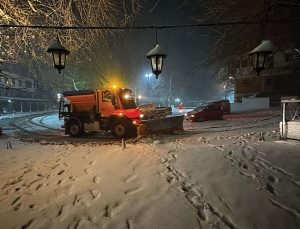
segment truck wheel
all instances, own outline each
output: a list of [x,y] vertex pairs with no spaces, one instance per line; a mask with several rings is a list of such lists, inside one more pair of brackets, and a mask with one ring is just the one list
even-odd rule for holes
[[117,138],[121,138],[125,137],[127,129],[124,123],[120,122],[116,122],[118,123],[114,123],[112,129],[112,131],[113,135]]
[[79,123],[80,122],[75,121],[71,121],[67,126],[68,130],[67,131],[70,135],[72,137],[79,137],[81,136],[83,132],[82,128]]
[[157,116],[158,119],[162,119],[166,117],[166,114],[164,113],[159,113]]

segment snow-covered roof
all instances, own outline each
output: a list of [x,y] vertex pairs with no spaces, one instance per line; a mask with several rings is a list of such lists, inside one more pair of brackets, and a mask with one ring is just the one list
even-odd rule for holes
[[168,56],[167,55],[164,49],[158,44],[156,44],[154,48],[147,53],[147,58],[150,58],[150,56],[160,55],[164,57]]
[[59,50],[63,51],[68,55],[70,52],[64,47],[62,45],[59,39],[57,38],[49,47],[47,50],[47,52],[52,52],[52,50]]
[[273,45],[272,41],[268,40],[263,40],[261,44],[255,48],[250,52],[249,51],[248,55],[251,55],[258,52],[263,52],[272,53],[273,51]]

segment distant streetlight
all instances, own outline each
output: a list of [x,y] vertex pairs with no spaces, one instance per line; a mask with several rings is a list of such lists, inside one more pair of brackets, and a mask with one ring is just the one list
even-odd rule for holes
[[157,43],[156,43],[155,47],[147,53],[147,58],[150,59],[150,60],[152,71],[156,76],[156,79],[158,79],[158,75],[162,72],[163,63],[163,59],[167,57],[166,53],[165,52],[161,46]]
[[8,100],[8,112],[11,112],[12,108],[11,110],[11,106],[12,100],[8,99],[7,102]]
[[263,40],[261,44],[248,53],[248,55],[252,56],[252,60],[254,69],[257,73],[258,76],[261,70],[262,71],[265,67],[265,66],[268,56],[272,54],[273,52],[273,43],[269,40]]
[[154,75],[151,73],[146,73],[145,76],[148,80],[147,90],[148,92],[148,97],[150,93],[150,83],[151,77]]
[[226,99],[226,93],[227,85],[223,85],[224,93],[224,99]]
[[60,41],[58,36],[57,35],[57,39],[51,44],[47,50],[47,52],[51,53],[53,58],[54,67],[58,70],[58,71],[60,75],[61,70],[65,68],[66,56],[67,55],[71,54],[70,53],[65,47],[63,47]]

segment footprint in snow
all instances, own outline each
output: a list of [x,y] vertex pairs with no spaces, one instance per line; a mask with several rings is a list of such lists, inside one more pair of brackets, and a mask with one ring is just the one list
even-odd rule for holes
[[134,180],[139,176],[135,174],[134,174],[130,176],[123,181],[127,183],[128,183]]
[[58,175],[62,175],[65,171],[66,170],[61,170],[61,171],[56,174]]
[[20,196],[16,197],[12,202],[11,205],[15,211],[18,211],[22,205],[22,204],[21,200],[22,196]]
[[124,192],[126,195],[129,194],[133,194],[138,192],[142,190],[142,188],[131,188],[133,189],[129,189]]
[[104,218],[105,217],[113,217],[119,209],[121,206],[119,202],[114,203],[116,204],[111,205],[107,205],[105,208]]
[[93,183],[96,184],[98,184],[100,182],[101,178],[100,176],[95,176],[93,179]]
[[88,168],[84,169],[84,171],[86,174],[86,175],[90,173],[91,169],[92,168]]

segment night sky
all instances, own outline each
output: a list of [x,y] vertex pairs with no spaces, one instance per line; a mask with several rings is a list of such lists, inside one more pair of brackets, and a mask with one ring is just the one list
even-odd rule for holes
[[[175,29],[168,29],[158,30],[158,42],[166,51],[168,56],[164,61],[163,71],[159,78],[159,82],[164,81],[169,82],[172,77],[172,85],[175,89],[175,97],[192,98],[210,98],[210,96],[221,96],[216,87],[216,78],[213,76],[215,72],[214,66],[202,66],[200,63],[206,60],[214,41],[213,38],[208,36],[210,31],[206,28],[177,28]],[[148,30],[134,30],[125,32],[123,44],[117,46],[116,55],[119,66],[124,69],[133,89],[137,82],[139,86],[146,85],[148,82],[145,74],[151,71],[150,63],[146,56],[147,52],[151,50],[155,44],[155,30],[150,29]],[[133,25],[138,26],[154,25],[155,26],[169,25],[194,24],[198,22],[195,19],[198,13],[193,4],[193,1],[187,1],[183,4],[184,1],[175,0],[159,1],[153,0],[143,4],[142,12],[137,18]],[[154,75],[150,81],[151,86],[157,82]]]

